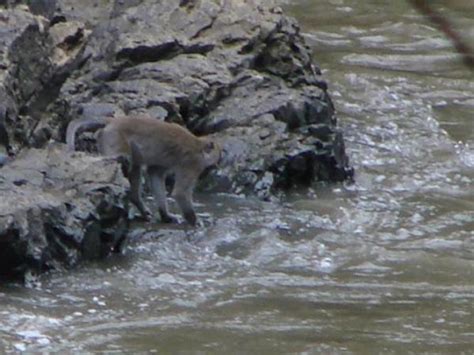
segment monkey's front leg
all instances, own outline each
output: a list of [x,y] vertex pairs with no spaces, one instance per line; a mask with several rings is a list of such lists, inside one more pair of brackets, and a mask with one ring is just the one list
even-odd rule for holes
[[175,195],[175,198],[182,211],[183,215],[185,219],[190,225],[195,226],[197,225],[197,218],[191,202],[189,198],[184,194],[180,193],[179,193]]
[[164,223],[176,223],[178,222],[177,218],[169,213],[167,204],[166,187],[165,182],[166,174],[165,170],[158,167],[149,167],[148,172],[150,177],[154,198],[157,204],[161,220]]
[[198,178],[193,175],[189,176],[183,174],[176,174],[175,179],[175,184],[174,188],[173,195],[181,210],[186,221],[192,226],[196,226],[197,222],[197,218],[193,207],[192,200],[193,191],[196,179]]
[[141,197],[142,193],[142,189],[141,187],[142,183],[141,174],[141,165],[132,165],[130,171],[129,175],[130,187],[130,198],[131,202],[135,204],[144,219],[148,221],[151,220],[152,213],[148,209],[143,202]]

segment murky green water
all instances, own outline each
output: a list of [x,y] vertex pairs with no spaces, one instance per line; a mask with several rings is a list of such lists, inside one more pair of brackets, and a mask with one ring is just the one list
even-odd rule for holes
[[[51,351],[57,353],[103,352],[108,353],[249,353],[262,354],[295,353],[313,354],[474,353],[474,74],[461,65],[447,40],[422,19],[403,1],[321,0],[293,0],[287,9],[300,20],[309,42],[327,77],[347,141],[348,152],[357,172],[357,184],[349,186],[316,187],[311,198],[304,194],[289,196],[283,205],[230,196],[198,196],[201,210],[213,217],[209,227],[183,236],[171,230],[148,231],[143,238],[131,244],[127,254],[65,274],[48,275],[34,288],[27,289],[13,285],[0,287],[0,353]],[[464,34],[474,45],[474,4],[457,0],[457,8],[450,10]]]

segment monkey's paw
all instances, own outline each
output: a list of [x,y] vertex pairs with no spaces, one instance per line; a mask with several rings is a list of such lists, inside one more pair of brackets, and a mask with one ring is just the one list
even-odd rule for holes
[[133,218],[133,219],[137,219],[141,221],[149,222],[152,221],[153,214],[147,209],[145,210],[140,212],[139,215],[135,214]]
[[178,224],[179,220],[177,217],[169,214],[165,215],[161,215],[161,221],[162,223],[173,224]]

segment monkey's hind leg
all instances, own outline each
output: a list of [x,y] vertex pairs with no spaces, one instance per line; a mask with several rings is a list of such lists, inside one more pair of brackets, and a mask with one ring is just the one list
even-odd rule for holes
[[151,180],[151,183],[155,201],[157,203],[160,216],[162,223],[176,223],[178,222],[176,217],[169,214],[168,210],[165,181],[166,175],[164,170],[158,167],[152,167],[154,166],[148,168],[148,172]]

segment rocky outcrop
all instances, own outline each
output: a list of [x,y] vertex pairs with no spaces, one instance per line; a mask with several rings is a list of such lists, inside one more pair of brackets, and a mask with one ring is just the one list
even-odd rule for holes
[[0,276],[21,276],[27,271],[33,270],[40,271],[52,268],[75,266],[81,259],[93,259],[102,257],[119,248],[124,239],[128,224],[127,215],[127,182],[115,161],[111,159],[90,156],[84,153],[67,153],[63,144],[51,144],[45,149],[31,149],[23,151],[14,161],[2,168],[0,176]]
[[[46,148],[50,141],[63,142],[65,129],[70,120],[82,117],[117,116],[128,114],[144,114],[185,125],[196,134],[214,134],[224,147],[224,164],[207,178],[200,188],[209,190],[256,194],[263,198],[269,198],[279,192],[318,181],[344,181],[352,178],[353,172],[347,161],[342,134],[338,132],[334,108],[318,68],[314,66],[309,48],[305,45],[296,22],[284,15],[274,1],[228,1],[200,0],[163,1],[149,0],[111,1],[84,0],[79,7],[76,0],[39,0],[16,6],[19,1],[7,1],[6,9],[0,9],[0,124],[5,126],[12,153],[19,153],[28,162],[28,155],[38,156],[42,150],[24,150],[28,147]],[[15,176],[16,161],[0,169],[2,191],[12,191],[8,198],[12,201],[31,183],[14,184],[10,175]],[[34,183],[36,197],[26,210],[42,211],[43,202],[53,197],[42,193],[43,185]],[[86,133],[79,137],[78,145],[81,150],[94,150],[94,135]],[[122,192],[112,187],[110,196],[100,195],[108,201],[106,205],[118,205]],[[24,241],[29,234],[24,229],[20,232],[0,232],[0,237],[7,234],[10,241],[21,235]],[[53,233],[43,225],[55,226],[57,220],[34,219],[49,233]],[[59,206],[54,218],[67,217],[69,211]],[[33,165],[32,171],[40,167],[45,172],[52,159],[43,157],[44,166]],[[93,211],[96,205],[84,203],[82,214]],[[55,200],[50,203],[76,205],[74,200],[67,201],[65,196],[60,203]],[[60,232],[43,240],[53,244]],[[66,185],[58,185],[57,194],[61,194]],[[121,223],[121,215],[116,214],[114,223]],[[10,211],[1,215],[20,216]],[[77,219],[76,227],[87,221]],[[84,192],[85,200],[93,195]],[[5,153],[2,162],[9,161]],[[73,165],[77,158],[69,157]],[[58,230],[66,230],[58,223]],[[62,254],[51,251],[47,255]]]
[[[227,164],[214,173],[214,188],[235,192],[256,193],[266,199],[276,191],[303,184],[308,185],[316,180],[325,181],[342,181],[351,177],[352,171],[347,162],[342,135],[337,130],[333,104],[326,90],[327,86],[312,62],[309,49],[305,45],[295,22],[282,14],[278,7],[265,5],[258,1],[197,1],[163,2],[142,0],[110,8],[109,19],[104,20],[96,26],[84,53],[89,59],[81,69],[64,84],[51,112],[54,121],[64,124],[74,118],[93,115],[146,113],[159,118],[184,124],[197,134],[216,134],[225,146]],[[58,126],[56,139],[61,140],[62,128]]]
[[17,151],[25,146],[44,146],[52,134],[51,130],[47,125],[43,124],[46,107],[57,94],[59,88],[67,77],[74,71],[83,59],[82,52],[89,31],[85,29],[83,24],[78,22],[52,23],[42,16],[33,15],[27,6],[17,6],[12,8],[0,9],[0,123],[4,124],[14,150]]

